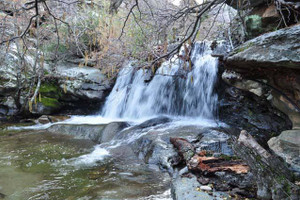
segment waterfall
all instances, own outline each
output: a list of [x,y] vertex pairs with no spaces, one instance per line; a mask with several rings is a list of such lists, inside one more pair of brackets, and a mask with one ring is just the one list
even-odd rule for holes
[[[218,60],[211,56],[212,51],[208,43],[202,42],[194,44],[191,54],[192,68],[190,69],[189,62],[184,63],[180,58],[174,57],[168,61],[164,62],[156,72],[154,76],[150,82],[145,82],[145,77],[148,72],[142,69],[135,71],[134,67],[129,64],[120,71],[114,87],[106,101],[101,114],[103,117],[114,118],[129,118],[134,119],[148,117],[153,117],[159,115],[165,115],[191,117],[195,117],[208,119],[212,119],[216,110],[216,106],[218,97],[214,92],[214,87],[217,76],[218,66]],[[182,69],[187,67],[187,71]]]

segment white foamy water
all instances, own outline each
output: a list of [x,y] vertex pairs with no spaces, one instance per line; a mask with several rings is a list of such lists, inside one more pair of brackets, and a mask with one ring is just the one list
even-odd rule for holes
[[76,166],[93,166],[98,161],[102,160],[109,155],[109,153],[106,149],[102,148],[98,145],[96,145],[94,150],[90,153],[85,155],[83,155],[73,160],[72,159],[72,164]]
[[[184,63],[181,59],[175,59],[164,62],[161,67],[157,70],[155,75],[149,84],[145,82],[145,71],[142,69],[135,71],[130,65],[120,71],[118,79],[103,108],[101,116],[111,118],[123,118],[136,119],[148,117],[153,117],[158,115],[187,116],[205,119],[213,119],[216,111],[217,96],[213,91],[215,82],[217,77],[218,65],[218,60],[210,55],[211,53],[210,47],[205,43],[198,43],[194,46],[191,57],[193,67],[188,62]],[[185,64],[187,70],[183,70]]]
[[[218,125],[215,120],[215,116],[218,98],[214,91],[214,86],[216,81],[218,69],[218,60],[211,55],[210,43],[196,43],[193,48],[191,55],[191,67],[189,62],[185,62],[175,57],[163,63],[161,67],[157,69],[155,74],[150,82],[145,82],[145,76],[148,72],[142,69],[137,70],[129,64],[120,71],[113,89],[107,98],[102,110],[101,115],[83,116],[73,116],[69,119],[55,124],[107,124],[111,122],[122,121],[127,121],[131,125],[136,125],[148,119],[159,116],[164,115],[174,119],[171,123],[163,125],[160,129],[166,129],[173,127],[184,125],[194,125],[210,127]],[[108,148],[114,148],[121,144],[133,142],[147,133],[147,131],[143,132],[133,132],[130,136],[119,141],[113,141],[110,147],[106,146],[107,150],[98,146],[90,153],[79,157],[72,163],[75,165],[83,165],[81,164],[91,165],[109,155]],[[11,127],[10,129],[48,129],[52,124],[30,126],[26,127]]]

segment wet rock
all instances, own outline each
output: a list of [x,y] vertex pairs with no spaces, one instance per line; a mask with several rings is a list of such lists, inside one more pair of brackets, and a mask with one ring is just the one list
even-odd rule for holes
[[180,170],[178,174],[180,175],[180,176],[188,173],[189,172],[188,167],[184,167],[184,168]]
[[54,123],[64,121],[71,118],[69,117],[71,116],[51,116],[53,115],[47,117],[50,119],[51,123]]
[[102,133],[102,132],[105,127],[105,125],[88,125],[82,124],[78,125],[72,124],[55,124],[50,127],[46,130],[52,133],[58,133],[62,134],[71,135],[79,139],[88,139],[96,143],[98,143],[100,140]]
[[177,150],[179,154],[183,159],[184,161],[188,161],[193,157],[195,153],[195,149],[193,145],[187,140],[182,138],[170,138],[170,141],[174,146]]
[[108,142],[112,140],[116,134],[125,128],[129,126],[129,124],[125,122],[112,122],[107,125],[102,132],[101,138],[99,142],[102,143]]
[[215,184],[214,187],[217,191],[225,191],[223,192],[228,191],[232,188],[226,183],[219,182]]
[[138,157],[148,164],[154,164],[159,166],[162,170],[166,170],[173,173],[173,169],[171,163],[171,158],[176,156],[177,154],[170,143],[166,139],[161,137],[157,135],[153,135],[149,134],[151,135],[144,136],[139,139],[136,143],[132,144],[132,147],[136,153]]
[[205,185],[209,184],[210,180],[208,178],[200,177],[197,179],[200,184]]
[[70,119],[70,116],[53,116],[47,115],[43,115],[36,120],[36,121],[41,124],[45,124],[50,123],[60,122],[65,120]]
[[234,188],[233,190],[232,188],[232,192],[231,190],[229,194],[232,196],[240,195],[243,196],[249,196],[249,195],[245,190],[238,188]]
[[199,188],[204,187],[206,187],[203,189],[208,189],[208,186],[201,186],[197,179],[193,174],[190,178],[184,177],[180,177],[180,176],[172,180],[171,190],[172,198],[175,200],[197,200],[201,199],[214,200],[219,200],[223,199],[223,196],[219,193],[212,193],[212,195],[208,194],[207,192],[203,191]]
[[[264,95],[260,97],[248,91],[244,91],[233,87],[227,86],[220,95],[220,99],[219,116],[220,120],[224,122],[235,129],[228,129],[229,132],[234,135],[238,135],[240,131],[244,129],[248,131],[259,143],[265,147],[267,147],[266,142],[272,137],[277,136],[281,132],[288,129],[292,129],[292,124],[287,115],[277,109],[268,101]],[[238,131],[234,130],[237,129]]]
[[5,194],[1,193],[0,194],[0,199],[3,199],[7,196]]
[[209,191],[211,191],[213,189],[209,186],[200,186],[200,190]]
[[235,187],[237,187],[243,189],[252,189],[254,188],[255,180],[253,174],[250,172],[249,172],[245,174],[237,174],[228,172],[220,171],[213,174],[222,182],[218,182],[224,184],[224,181],[230,188]]
[[139,128],[139,126],[133,127],[120,132],[115,138],[123,141],[127,141],[129,137],[132,137],[132,135],[143,135],[135,141],[129,144],[139,158],[145,162],[149,164],[153,164],[158,165],[161,169],[169,171],[171,173],[174,171],[172,166],[177,165],[182,161],[178,155],[170,141],[170,137],[180,137],[185,138],[189,140],[194,140],[197,135],[204,131],[203,129],[196,126],[182,126],[166,128],[169,124],[162,124],[153,127],[143,128]]
[[41,124],[46,124],[51,122],[47,115],[43,115],[37,119],[37,122]]
[[163,117],[159,117],[148,120],[144,122],[137,126],[139,128],[144,128],[154,126],[161,124],[163,124],[173,121],[170,118],[162,116]]

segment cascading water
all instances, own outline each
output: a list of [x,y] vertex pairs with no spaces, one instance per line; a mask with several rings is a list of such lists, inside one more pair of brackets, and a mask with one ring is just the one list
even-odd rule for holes
[[[165,191],[168,187],[170,179],[162,173],[152,170],[150,174],[148,165],[143,165],[136,159],[137,152],[139,159],[148,159],[156,165],[156,162],[165,167],[169,166],[168,145],[165,140],[171,136],[189,137],[200,132],[204,134],[202,148],[216,142],[214,149],[223,148],[222,143],[227,141],[227,135],[217,131],[206,133],[208,127],[215,126],[209,119],[213,119],[217,103],[217,95],[214,90],[218,69],[218,60],[211,56],[210,44],[202,42],[194,44],[191,56],[191,67],[181,59],[175,57],[165,63],[158,69],[150,82],[145,80],[150,71],[137,70],[129,64],[120,71],[115,86],[107,99],[100,116],[74,116],[70,119],[63,122],[27,127],[29,129],[45,129],[53,125],[70,127],[69,124],[84,124],[78,128],[72,128],[68,133],[73,134],[89,127],[100,126],[103,132],[100,133],[91,129],[90,133],[101,139],[101,144],[97,144],[92,152],[81,156],[58,160],[50,166],[58,168],[60,172],[54,181],[50,178],[36,187],[39,195],[45,195],[49,191],[67,187],[66,183],[77,185],[78,178],[74,178],[71,182],[63,177],[69,178],[70,174],[74,176],[91,169],[95,170],[98,166],[102,166],[100,171],[92,171],[81,175],[85,177],[99,174],[99,180],[94,188],[97,194],[111,197],[120,194],[120,196],[130,194],[143,189],[146,193],[140,192],[141,199],[171,199],[170,190]],[[136,124],[137,119],[155,117],[140,124]],[[124,129],[118,130],[118,126],[124,123],[124,121],[128,122]],[[107,185],[112,186],[111,190],[105,186],[101,187],[101,181]],[[154,118],[159,115],[170,115],[167,117]],[[31,159],[25,167],[31,166],[33,162]],[[119,123],[111,123],[110,130],[108,123],[112,122],[123,121]],[[108,173],[102,168],[108,166]],[[108,137],[104,137],[104,129],[106,133]],[[181,117],[188,117],[187,121]],[[179,116],[179,120],[173,119]],[[87,182],[91,188],[91,182]],[[119,187],[113,187],[117,183]],[[111,157],[115,159],[105,159]],[[42,160],[40,164],[46,162]],[[128,188],[130,184],[134,186]]]
[[194,44],[191,56],[192,64],[192,69],[183,70],[184,67],[189,68],[189,62],[184,63],[180,58],[174,58],[169,61],[164,62],[160,68],[156,72],[152,80],[148,83],[144,82],[146,73],[142,68],[134,73],[134,68],[129,65],[121,70],[117,79],[115,86],[107,99],[102,112],[102,117],[115,118],[128,118],[133,119],[151,117],[162,114],[176,116],[183,116],[212,119],[216,110],[217,96],[213,91],[218,69],[218,60],[211,56],[212,51],[209,44],[203,42]]

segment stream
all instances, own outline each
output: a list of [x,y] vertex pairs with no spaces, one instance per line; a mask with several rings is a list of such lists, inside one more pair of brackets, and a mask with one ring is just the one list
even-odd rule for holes
[[[174,136],[188,138],[202,141],[203,147],[231,155],[232,151],[227,144],[228,137],[215,127],[227,126],[216,120],[217,104],[218,97],[214,92],[214,85],[217,77],[218,63],[217,59],[210,56],[211,51],[208,43],[197,43],[194,47],[191,55],[192,63],[185,63],[181,60],[174,58],[162,64],[150,82],[145,80],[147,72],[142,69],[135,71],[130,63],[120,71],[115,85],[99,115],[91,116],[74,116],[65,121],[51,124],[27,126],[17,125],[7,125],[0,128],[0,198],[15,200],[32,199],[88,199],[124,199],[167,200],[172,199],[170,190],[172,179],[172,174],[177,174],[169,164],[170,159],[175,153],[169,139]],[[190,69],[182,72],[182,65]],[[201,138],[196,137],[201,134]],[[185,79],[180,78],[184,75]]]

